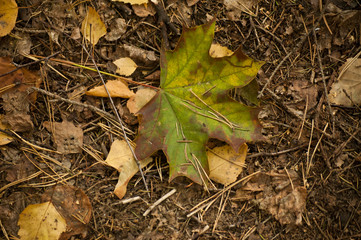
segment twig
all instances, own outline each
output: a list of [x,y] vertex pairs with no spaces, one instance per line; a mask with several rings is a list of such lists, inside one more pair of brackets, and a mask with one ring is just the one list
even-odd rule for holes
[[154,203],[145,211],[143,215],[144,217],[148,215],[152,210],[162,202],[172,195],[176,192],[176,189],[174,189],[172,190],[163,196]]
[[16,68],[10,71],[0,75],[0,78],[10,74],[17,71],[18,70],[22,68],[27,67],[34,64],[44,61],[46,61],[55,56],[59,54],[61,52],[57,52],[53,54],[48,56],[49,57],[45,57],[41,59],[21,65],[16,65],[18,64],[13,63]]
[[120,124],[123,135],[124,138],[135,160],[141,175],[144,184],[149,197],[150,197],[150,193],[147,185],[143,171],[138,158],[135,153],[133,148],[127,136],[127,134],[124,125],[116,108],[113,100],[109,92],[104,79],[101,73],[100,72],[98,67],[93,57],[92,56],[85,47],[83,44],[82,47],[91,59],[97,72],[100,77],[104,87],[106,91],[112,107],[117,119]]
[[247,156],[247,158],[253,158],[263,156],[276,156],[290,152],[300,149],[308,145],[306,144],[305,144],[292,148],[277,152],[268,153],[266,152],[262,152],[254,154]]

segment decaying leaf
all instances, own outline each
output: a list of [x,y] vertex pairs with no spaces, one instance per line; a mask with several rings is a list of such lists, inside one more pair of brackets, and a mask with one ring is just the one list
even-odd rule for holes
[[113,0],[111,1],[120,2],[129,3],[133,5],[136,4],[147,4],[148,2],[148,0]]
[[237,152],[230,146],[226,145],[207,150],[207,154],[210,172],[209,177],[214,181],[222,184],[226,186],[236,181],[239,174],[242,172],[244,165],[247,153],[247,148],[248,150],[247,144],[244,143]]
[[58,151],[64,154],[74,153],[78,153],[82,152],[83,138],[83,132],[81,128],[77,127],[71,122],[65,120],[61,123],[57,122],[50,122],[46,121],[42,124],[48,131],[53,133],[54,141]]
[[116,73],[121,74],[119,75],[129,76],[136,70],[137,66],[137,65],[131,58],[125,57],[126,58],[121,58],[116,60],[113,62],[117,67]]
[[138,90],[135,95],[130,98],[127,103],[127,107],[132,114],[138,115],[139,110],[144,106],[153,98],[156,93],[156,91],[150,88],[144,88]]
[[135,14],[140,17],[146,17],[150,15],[150,16],[154,16],[156,13],[156,11],[153,5],[153,4],[149,3],[151,4],[144,4],[140,5],[136,4],[137,5],[132,5],[132,9],[133,9]]
[[[118,198],[122,199],[126,193],[127,185],[130,180],[139,170],[131,151],[126,141],[122,140],[115,140],[112,145],[108,156],[106,160],[107,164],[119,171],[119,175],[118,182],[115,188],[114,192],[118,197]],[[149,164],[152,160],[152,158],[148,158],[140,162],[142,168]]]
[[212,44],[209,51],[209,55],[214,58],[221,58],[227,56],[231,56],[233,53],[233,51],[232,51],[226,47],[222,46],[219,44]]
[[94,8],[90,7],[88,7],[88,11],[86,16],[82,23],[81,30],[82,33],[85,39],[86,39],[94,45],[96,45],[100,38],[104,36],[107,33],[105,24],[104,24],[99,15]]
[[126,21],[122,18],[115,18],[117,19],[113,19],[110,25],[110,31],[105,35],[105,39],[108,41],[115,41],[119,39],[126,31],[127,27],[127,25]]
[[20,215],[19,219],[18,224],[20,228],[18,234],[22,240],[47,239],[59,239],[60,235],[66,230],[66,221],[59,213],[51,202],[44,202],[44,203],[29,205],[24,210]]
[[338,81],[333,83],[329,95],[329,101],[334,104],[351,107],[355,104],[361,105],[361,58],[355,59],[349,58],[346,62],[341,68],[341,74]]
[[15,0],[0,0],[0,37],[2,37],[10,33],[13,28],[14,28],[16,21],[18,13],[18,7]]
[[224,5],[225,5],[228,12],[227,11],[227,16],[229,19],[230,20],[239,20],[242,12],[244,12],[252,16],[256,15],[252,12],[252,8],[258,3],[258,0],[223,0]]
[[[247,141],[262,140],[261,127],[257,118],[259,110],[239,103],[233,100],[228,96],[227,92],[236,87],[244,87],[250,83],[257,73],[262,64],[249,58],[239,49],[230,56],[222,58],[212,58],[209,53],[213,38],[215,26],[215,21],[198,27],[184,30],[180,39],[174,51],[161,52],[161,70],[160,89],[150,102],[139,111],[141,115],[140,119],[139,134],[136,140],[137,145],[135,151],[139,159],[144,159],[160,149],[164,152],[170,165],[170,181],[178,176],[185,176],[200,184],[204,184],[206,179],[202,172],[209,173],[209,169],[205,146],[210,137],[225,141],[237,151],[241,145]],[[205,171],[197,171],[201,166]]]
[[[129,98],[135,95],[133,91],[129,90],[128,86],[122,81],[120,80],[109,80],[106,84],[106,86],[108,90],[111,97]],[[85,93],[87,95],[99,97],[108,97],[108,95],[104,86],[102,85],[93,88]]]
[[85,193],[80,189],[73,186],[65,185],[56,185],[56,186],[48,190],[43,194],[41,199],[46,202],[50,201],[65,220],[67,225],[66,231],[62,232],[60,239],[71,239],[71,236],[75,235],[82,234],[84,239],[87,234],[87,228],[86,224],[88,224],[91,218],[92,214],[92,207],[89,199]]
[[[0,132],[0,146],[6,145],[7,144],[13,141],[13,138],[10,136],[2,132]],[[9,126],[5,124],[2,123],[2,118],[3,120],[4,115],[0,115],[0,128],[1,130],[5,130],[9,129]]]
[[300,225],[302,222],[302,214],[305,209],[306,205],[307,191],[305,187],[301,186],[301,180],[296,172],[292,170],[281,170],[277,171],[273,170],[266,173],[260,173],[256,175],[247,182],[244,187],[237,190],[236,199],[243,200],[248,200],[254,198],[260,209],[267,211],[271,214],[282,224],[293,224]]

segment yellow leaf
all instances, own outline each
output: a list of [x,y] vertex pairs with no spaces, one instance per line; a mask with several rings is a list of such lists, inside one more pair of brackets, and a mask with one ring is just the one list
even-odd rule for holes
[[150,88],[144,88],[138,90],[135,95],[130,98],[127,103],[127,106],[130,112],[136,115],[137,115],[138,111],[150,101],[154,96],[157,92],[154,90]]
[[54,206],[51,202],[45,202],[43,203],[30,205],[23,210],[19,217],[18,224],[20,228],[18,234],[21,240],[30,240],[37,239],[41,240],[54,239],[58,239],[62,233],[66,231],[66,222],[63,217],[59,214]]
[[221,146],[207,151],[207,154],[210,172],[209,176],[213,180],[226,186],[236,181],[239,174],[242,172],[247,152],[247,145],[243,144],[239,149],[238,153],[234,151],[232,147],[228,145]]
[[[134,92],[130,90],[129,89],[126,84],[119,80],[109,80],[106,84],[106,86],[109,92],[111,97],[115,97],[128,98],[132,97],[134,94]],[[85,93],[87,95],[99,97],[108,97],[104,86],[102,85],[93,88]]]
[[[107,164],[112,167],[119,171],[119,175],[118,182],[115,188],[114,192],[121,200],[126,193],[127,185],[129,181],[139,170],[131,151],[126,141],[122,140],[115,140],[112,145],[106,161]],[[152,158],[147,158],[141,161],[141,167],[144,167],[152,161]]]
[[113,62],[117,67],[116,73],[120,74],[121,75],[129,76],[130,75],[136,70],[137,66],[135,62],[131,59],[127,57],[123,58],[120,58]]
[[218,44],[212,44],[209,51],[210,56],[214,58],[221,58],[227,56],[231,56],[233,53],[233,51],[232,51],[226,47],[222,46]]
[[84,37],[94,45],[96,45],[100,38],[104,36],[107,33],[105,25],[100,18],[99,14],[96,12],[94,8],[90,7],[89,6],[87,15],[85,18],[82,23],[81,31]]
[[0,0],[0,37],[2,37],[10,33],[13,28],[14,28],[16,21],[18,13],[18,7],[15,0]]
[[111,0],[115,2],[120,2],[129,3],[133,5],[138,4],[138,5],[143,4],[147,4],[148,2],[148,0]]
[[[6,134],[2,132],[0,132],[0,146],[5,145],[13,141],[13,138]],[[4,124],[2,122],[3,115],[0,115],[0,128],[1,130],[5,130],[9,127]]]

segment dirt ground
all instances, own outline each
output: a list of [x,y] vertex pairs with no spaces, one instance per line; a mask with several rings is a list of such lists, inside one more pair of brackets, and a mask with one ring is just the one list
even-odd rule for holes
[[[19,110],[26,114],[12,134],[14,141],[1,147],[0,168],[0,216],[1,224],[0,239],[8,239],[12,236],[17,236],[19,215],[28,205],[41,202],[43,194],[63,179],[68,184],[84,191],[92,206],[91,219],[84,230],[71,239],[282,239],[361,239],[361,180],[361,109],[357,106],[347,107],[330,104],[327,94],[340,73],[340,67],[349,59],[361,52],[361,5],[355,1],[340,0],[322,1],[274,1],[261,1],[241,11],[241,7],[227,7],[223,1],[167,1],[156,6],[149,4],[148,8],[139,10],[128,4],[103,0],[97,1],[48,1],[28,0],[19,2],[19,15],[15,28],[10,35],[0,38],[0,57],[8,56],[17,65],[32,63],[22,68],[30,70],[41,76],[38,87],[51,94],[38,93],[29,106]],[[178,178],[168,183],[169,168],[164,153],[158,152],[155,156],[156,161],[143,170],[149,189],[147,193],[139,173],[130,180],[125,198],[120,200],[113,192],[118,179],[118,172],[98,162],[105,159],[114,138],[120,138],[122,134],[118,123],[88,108],[63,101],[67,99],[95,106],[114,115],[109,100],[84,95],[85,90],[101,83],[98,73],[68,63],[95,67],[83,47],[91,53],[100,70],[115,74],[113,61],[121,57],[132,57],[140,67],[130,77],[136,82],[159,86],[159,79],[154,77],[159,69],[159,55],[162,44],[173,49],[184,26],[193,27],[209,22],[215,15],[216,19],[215,42],[234,50],[242,46],[245,53],[253,59],[265,62],[256,78],[260,88],[261,111],[259,117],[263,126],[264,141],[249,144],[249,151],[244,169],[238,179],[242,179],[256,172],[284,171],[297,173],[297,184],[307,189],[306,207],[300,213],[301,224],[281,224],[277,216],[271,213],[269,208],[261,208],[254,197],[242,198],[241,193],[246,181],[241,181],[230,189],[219,194],[224,187],[218,183],[217,189],[207,192],[200,186],[185,178]],[[94,48],[82,40],[79,30],[88,5],[96,9],[109,31],[119,28],[112,20],[120,18],[125,20],[125,31],[100,39]],[[74,142],[66,143],[68,154],[57,154],[54,138],[46,126],[50,122],[70,121],[82,129],[84,145],[80,153],[73,153]],[[116,98],[115,103],[128,130],[128,138],[135,139],[139,120],[126,109],[126,99]],[[10,102],[26,98],[29,91],[15,97],[2,95],[1,113],[8,114]],[[177,191],[143,217],[144,212],[155,202],[173,189]],[[200,203],[208,199],[206,207],[190,216]],[[121,200],[141,197],[136,201],[124,204]],[[45,60],[34,63],[35,58],[49,57]],[[130,89],[137,90],[137,84],[129,84]],[[134,46],[141,52],[137,56]],[[29,53],[34,59],[23,56]],[[62,126],[64,132],[70,127]],[[113,78],[105,75],[105,79]]]

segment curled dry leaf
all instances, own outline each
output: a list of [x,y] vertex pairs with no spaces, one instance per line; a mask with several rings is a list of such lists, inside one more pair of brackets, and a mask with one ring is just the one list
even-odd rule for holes
[[273,170],[266,173],[260,173],[251,178],[243,187],[237,190],[236,194],[236,198],[240,200],[248,200],[254,198],[255,203],[259,204],[259,208],[268,212],[274,216],[281,224],[291,224],[300,225],[302,222],[302,214],[305,209],[306,204],[307,192],[306,188],[301,186],[301,180],[296,172],[292,170]]
[[82,23],[81,30],[82,33],[85,39],[86,39],[94,45],[96,45],[100,38],[104,36],[107,33],[105,24],[104,24],[99,15],[94,8],[90,7],[89,6],[87,14],[85,18]]
[[210,172],[209,177],[214,181],[222,184],[226,186],[236,181],[238,176],[242,172],[244,165],[248,148],[247,144],[243,144],[237,153],[231,146],[227,145],[222,146],[207,150],[207,154]]
[[337,82],[333,82],[329,95],[329,102],[339,105],[346,106],[350,107],[354,105],[354,104],[361,105],[361,58],[355,59],[349,58],[346,62],[341,68],[341,74]]
[[142,88],[137,91],[135,95],[130,98],[127,103],[127,108],[129,109],[130,113],[137,115],[138,111],[144,106],[155,96],[156,92],[156,91],[150,88]]
[[81,234],[85,238],[87,234],[87,228],[86,224],[90,221],[92,214],[92,207],[89,199],[85,193],[80,189],[73,186],[63,185],[56,185],[56,186],[48,190],[44,193],[42,197],[42,201],[51,201],[56,209],[61,215],[65,219],[67,226],[66,230],[61,235],[60,240],[71,239],[71,236]]
[[129,76],[136,70],[137,66],[137,65],[131,58],[125,57],[126,58],[121,58],[116,60],[113,62],[117,67],[116,73],[121,74],[119,75]]
[[[130,180],[139,170],[131,151],[126,141],[122,140],[115,140],[112,145],[108,156],[106,160],[107,164],[112,167],[119,171],[119,175],[118,182],[115,188],[114,192],[121,200],[126,193],[127,185]],[[141,161],[141,167],[145,167],[148,164],[154,159],[151,158],[147,158]]]
[[[129,89],[125,83],[120,80],[109,80],[106,84],[106,86],[108,90],[111,97],[129,98],[133,96],[134,92],[130,90]],[[108,95],[103,85],[95,87],[94,88],[84,93],[87,95],[99,97],[108,97]]]
[[13,28],[14,28],[16,21],[18,13],[18,7],[15,0],[0,0],[0,37],[2,37],[10,33]]
[[20,228],[18,234],[22,240],[45,239],[59,239],[60,235],[66,230],[66,221],[59,213],[51,202],[45,202],[43,203],[30,205],[25,208],[19,217],[18,224]]

